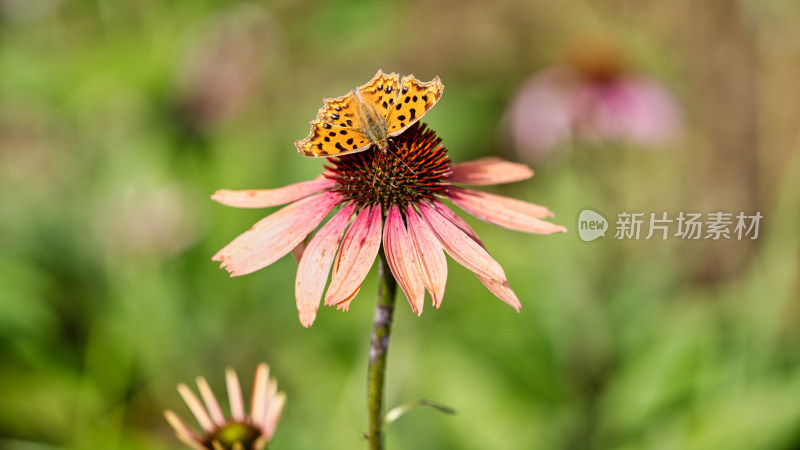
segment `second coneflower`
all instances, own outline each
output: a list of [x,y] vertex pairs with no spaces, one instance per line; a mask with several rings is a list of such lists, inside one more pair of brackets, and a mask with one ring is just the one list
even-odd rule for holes
[[269,444],[275,432],[286,401],[285,393],[277,391],[277,383],[275,379],[269,379],[269,367],[263,362],[257,367],[253,385],[252,397],[249,415],[245,411],[244,402],[238,376],[233,369],[226,369],[226,379],[230,408],[230,416],[226,417],[207,381],[202,377],[197,377],[197,383],[203,402],[184,384],[177,385],[179,392],[202,428],[201,433],[192,429],[171,410],[165,411],[165,417],[181,441],[195,450],[262,450]]
[[[300,321],[306,328],[313,323],[324,291],[325,304],[347,310],[382,247],[391,271],[417,315],[422,313],[426,289],[430,293],[434,306],[439,307],[444,296],[447,268],[444,252],[473,272],[492,293],[518,311],[522,305],[509,286],[504,270],[489,254],[468,224],[440,201],[446,198],[479,219],[517,231],[544,234],[567,231],[564,227],[542,220],[554,216],[548,208],[510,198],[464,188],[458,185],[493,185],[525,180],[534,174],[527,166],[490,158],[452,165],[441,139],[423,125],[417,124],[390,141],[388,151],[371,150],[329,159],[329,165],[318,179],[269,190],[217,191],[211,198],[225,205],[246,208],[260,208],[289,204],[263,219],[223,248],[212,258],[234,276],[245,275],[267,266],[299,246],[336,207],[341,207],[310,240],[302,253],[296,279],[296,298]],[[325,293],[329,272],[331,280]]]

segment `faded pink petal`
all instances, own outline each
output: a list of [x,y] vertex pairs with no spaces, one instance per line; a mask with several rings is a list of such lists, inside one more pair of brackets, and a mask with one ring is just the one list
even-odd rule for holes
[[384,248],[388,264],[395,278],[408,299],[414,314],[421,315],[424,304],[425,287],[420,270],[414,245],[409,236],[397,205],[392,205],[387,214],[383,237]]
[[212,260],[221,262],[221,266],[234,276],[244,275],[265,267],[285,255],[300,243],[320,222],[341,199],[340,193],[327,192],[297,201],[268,216],[257,223],[249,230],[236,238],[217,253]]
[[[476,273],[477,278],[496,296],[514,308],[518,313],[522,306],[516,295],[510,287],[507,281],[500,282],[487,278]],[[485,246],[471,227],[460,217],[440,202],[434,202],[434,206],[443,216],[449,220],[477,243],[481,246],[485,248]]]
[[485,249],[450,221],[443,216],[435,209],[423,202],[418,203],[421,214],[444,248],[451,257],[465,267],[478,274],[497,281],[505,281],[506,277],[501,266],[487,253]]
[[382,217],[380,205],[376,205],[360,211],[353,224],[347,232],[341,246],[338,264],[338,270],[334,271],[331,282],[325,297],[325,305],[332,305],[351,300],[372,266],[379,249],[381,241],[381,225]]
[[450,198],[457,197],[463,201],[480,206],[481,209],[492,208],[494,204],[502,205],[508,209],[516,210],[525,215],[536,218],[551,218],[555,215],[546,207],[511,198],[459,187],[453,187],[448,190],[448,195]]
[[[342,311],[348,312],[350,304],[360,291],[363,284],[363,280],[352,293],[348,296],[340,300],[336,303],[337,311]],[[332,273],[335,275],[338,271],[340,267],[340,263],[342,251],[339,251],[333,264],[333,268]]]
[[298,312],[301,324],[305,327],[309,327],[314,322],[322,295],[330,272],[331,266],[345,231],[355,208],[354,204],[349,203],[341,210],[327,223],[319,230],[308,245],[300,261],[296,277],[296,298]]
[[352,292],[349,296],[336,303],[337,311],[342,311],[349,312],[349,306],[360,291],[362,284],[359,284],[356,289],[356,290]]
[[306,197],[322,190],[335,186],[335,181],[328,179],[319,179],[308,181],[289,185],[281,188],[265,190],[219,190],[214,193],[211,198],[220,203],[229,206],[243,208],[264,208],[289,203]]
[[567,231],[565,227],[538,219],[544,217],[553,217],[552,213],[545,207],[502,196],[457,187],[453,187],[447,190],[449,198],[460,207],[469,213],[487,222],[514,230],[532,233],[547,234]]
[[433,205],[437,211],[480,245],[485,247],[475,231],[459,216],[452,210],[437,200],[433,200]]
[[430,293],[433,300],[433,304],[437,309],[440,307],[445,289],[447,276],[447,265],[445,256],[441,245],[430,228],[410,205],[406,210],[406,219],[408,223],[408,231],[413,242],[420,265],[422,278],[425,286]]
[[523,164],[510,162],[494,157],[489,157],[467,162],[452,165],[452,173],[449,178],[449,182],[473,185],[491,185],[509,183],[524,180],[533,176],[533,171],[527,166]]
[[516,310],[519,314],[522,305],[516,295],[510,287],[507,281],[502,282],[483,277],[480,275],[476,274],[477,278],[486,286],[489,291]]

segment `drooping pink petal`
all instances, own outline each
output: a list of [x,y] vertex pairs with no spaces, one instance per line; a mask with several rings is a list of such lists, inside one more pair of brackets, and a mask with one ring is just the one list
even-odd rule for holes
[[347,232],[340,248],[340,257],[338,263],[338,270],[334,271],[331,282],[325,297],[325,305],[331,305],[338,304],[352,298],[371,268],[380,247],[381,238],[382,218],[380,204],[364,209],[360,212],[353,224]]
[[450,197],[457,197],[463,201],[472,204],[480,205],[480,209],[490,209],[498,205],[495,209],[502,210],[503,208],[515,211],[530,217],[539,218],[551,218],[556,215],[546,207],[511,198],[465,188],[453,187],[447,190],[453,193],[447,192]]
[[[340,300],[336,303],[337,311],[349,311],[349,307],[352,300],[356,297],[362,286],[360,283],[357,288],[348,296],[345,298]],[[341,260],[342,252],[340,246],[340,250],[337,254],[334,260],[332,270],[332,276],[336,274],[339,270],[341,266],[340,264]]]
[[306,197],[315,193],[334,186],[336,181],[328,179],[317,179],[315,180],[292,184],[281,188],[265,190],[218,190],[211,197],[211,199],[228,206],[243,208],[264,208],[289,203]]
[[418,258],[412,241],[409,236],[397,205],[393,205],[389,210],[384,228],[383,240],[384,248],[388,264],[395,278],[408,299],[414,314],[421,315],[424,304],[425,287],[418,263]]
[[553,217],[552,213],[545,207],[510,198],[462,188],[452,187],[448,191],[448,197],[460,207],[472,215],[490,223],[511,229],[531,233],[548,234],[568,231],[565,227],[541,220],[540,217]]
[[425,286],[430,293],[433,300],[433,304],[438,310],[442,301],[447,279],[447,265],[445,256],[441,245],[433,232],[427,224],[417,213],[410,204],[406,209],[406,219],[408,223],[408,231],[415,248],[419,260],[422,277]]
[[298,312],[301,324],[305,327],[311,326],[314,322],[334,258],[336,254],[343,236],[355,208],[354,204],[349,203],[341,210],[327,223],[319,230],[308,245],[300,261],[296,277],[296,298]]
[[519,313],[522,306],[518,298],[509,285],[507,281],[502,282],[483,277],[480,275],[476,274],[477,277],[486,288],[500,299],[512,307]]
[[485,248],[485,247],[475,231],[468,225],[464,219],[457,215],[454,211],[437,200],[433,200],[432,204],[437,211],[480,245]]
[[[516,295],[510,287],[507,281],[501,282],[487,278],[476,273],[477,278],[496,296],[511,306],[519,313],[521,305]],[[434,206],[443,216],[449,220],[482,247],[486,248],[473,229],[460,217],[440,202],[434,200]]]
[[453,183],[457,183],[473,185],[491,185],[509,183],[524,180],[533,176],[533,171],[527,166],[523,164],[506,161],[496,157],[488,157],[472,161],[455,164],[452,167],[452,173],[448,180]]
[[[362,287],[363,283],[358,285],[356,289],[348,296],[340,300],[336,304],[337,311],[349,311],[350,304],[357,295]],[[340,263],[343,252],[340,250],[337,254],[333,264],[332,273],[335,275],[339,270],[341,266]]]
[[234,276],[244,275],[265,267],[285,255],[301,242],[320,222],[341,199],[340,193],[327,192],[300,200],[285,207],[261,220],[249,230],[236,238],[217,253],[212,260],[221,262],[221,266]]
[[353,300],[359,292],[363,284],[359,284],[355,290],[351,294],[345,298],[339,301],[336,304],[337,311],[345,311],[345,312],[349,311],[349,307]]
[[487,252],[487,251],[459,228],[433,208],[421,201],[418,205],[422,216],[449,255],[460,264],[478,274],[497,281],[505,281],[506,277],[502,268]]

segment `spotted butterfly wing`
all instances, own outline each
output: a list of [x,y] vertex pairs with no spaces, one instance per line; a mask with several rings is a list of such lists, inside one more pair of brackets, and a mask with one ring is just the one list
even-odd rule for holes
[[354,91],[351,91],[343,96],[335,98],[327,98],[323,99],[325,105],[317,112],[317,118],[323,121],[335,126],[351,128],[358,127],[358,116],[359,101]]
[[370,105],[385,119],[397,98],[400,90],[400,77],[397,73],[385,74],[380,69],[371,81],[357,88],[358,95],[359,99],[368,105]]
[[372,144],[358,129],[358,99],[353,91],[341,97],[324,99],[325,105],[318,111],[316,119],[311,122],[311,128],[309,136],[304,140],[294,142],[300,154],[311,157],[325,157],[365,150]]
[[382,150],[386,145],[386,137],[396,136],[421,118],[441,97],[443,86],[438,76],[430,82],[422,83],[412,76],[400,77],[397,73],[385,74],[380,69],[369,82],[340,97],[324,99],[324,106],[318,111],[316,119],[311,122],[311,128],[308,138],[294,142],[299,152],[310,157],[324,157],[344,155],[366,150],[376,143]]
[[295,142],[296,147],[301,154],[310,157],[324,157],[333,156],[356,152],[365,150],[371,146],[372,142],[359,131],[353,128],[332,125],[324,120],[318,118],[311,122],[311,130],[309,135],[305,140]]
[[426,83],[420,82],[411,74],[402,78],[400,93],[386,120],[387,126],[387,135],[391,137],[398,135],[420,119],[426,112],[432,108],[441,97],[444,87],[438,76]]

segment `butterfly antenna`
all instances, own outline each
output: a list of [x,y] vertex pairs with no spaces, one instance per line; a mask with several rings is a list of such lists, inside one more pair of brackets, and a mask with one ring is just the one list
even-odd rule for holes
[[399,157],[396,153],[387,148],[386,151],[390,153],[403,165],[412,173],[416,176],[416,173],[411,167],[407,165],[403,159]]

